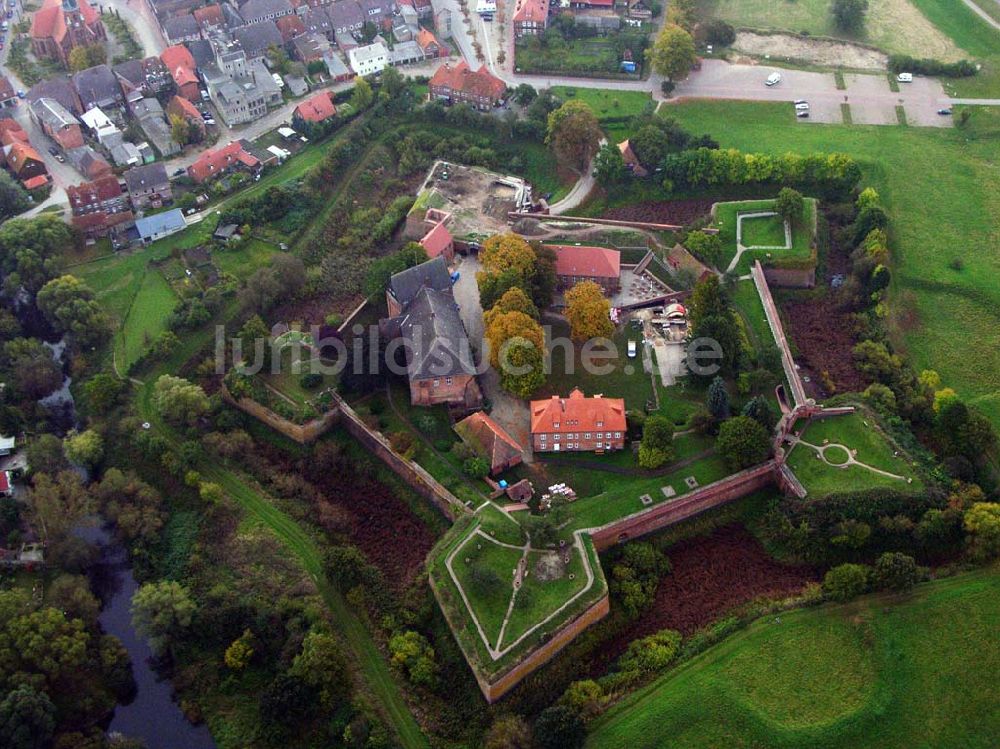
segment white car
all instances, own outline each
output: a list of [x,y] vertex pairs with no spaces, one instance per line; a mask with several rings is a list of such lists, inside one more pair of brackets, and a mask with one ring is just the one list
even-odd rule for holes
[[913,81],[913,77],[912,73],[902,72],[897,75],[897,81],[902,82],[909,83]]
[[806,102],[800,102],[795,104],[795,109],[798,111],[809,111],[809,104]]
[[781,82],[782,78],[781,74],[777,72],[772,72],[766,80],[765,85],[769,87],[776,85]]
[[635,358],[637,354],[637,345],[635,340],[629,340],[627,347],[627,354],[628,358]]

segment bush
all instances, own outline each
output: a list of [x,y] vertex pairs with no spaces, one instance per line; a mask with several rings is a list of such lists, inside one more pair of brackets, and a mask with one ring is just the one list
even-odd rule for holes
[[488,475],[490,468],[490,464],[483,458],[477,456],[469,458],[463,462],[463,471],[472,478],[481,479]]
[[323,379],[322,375],[315,373],[308,373],[300,376],[300,385],[303,389],[312,390],[318,387],[322,384]]
[[728,47],[734,43],[736,36],[735,30],[732,25],[720,19],[714,19],[703,25],[703,30],[705,42],[709,44],[721,47]]
[[915,58],[905,55],[890,55],[888,59],[888,69],[894,73],[907,72],[936,77],[969,77],[977,74],[977,68],[973,62],[964,59],[953,63],[947,63],[933,59],[921,58]]
[[535,724],[534,732],[536,745],[540,749],[578,749],[583,746],[586,735],[586,728],[578,711],[567,705],[555,705],[544,710],[539,716]]
[[864,565],[847,563],[840,565],[829,570],[825,575],[822,586],[824,595],[831,600],[842,602],[850,600],[863,593],[868,589],[869,568]]
[[876,561],[873,578],[875,586],[879,589],[895,592],[907,592],[917,583],[919,576],[919,570],[913,557],[899,552],[889,552],[881,555]]

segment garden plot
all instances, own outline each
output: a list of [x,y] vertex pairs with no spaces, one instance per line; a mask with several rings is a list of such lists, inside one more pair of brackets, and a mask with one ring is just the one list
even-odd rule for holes
[[774,200],[752,200],[735,202],[717,203],[713,209],[713,225],[718,229],[723,248],[729,254],[726,270],[742,275],[747,274],[754,260],[760,260],[766,267],[809,268],[815,266],[816,258],[814,243],[817,209],[817,204],[814,199],[806,198],[802,218],[791,225],[785,226],[774,210]]

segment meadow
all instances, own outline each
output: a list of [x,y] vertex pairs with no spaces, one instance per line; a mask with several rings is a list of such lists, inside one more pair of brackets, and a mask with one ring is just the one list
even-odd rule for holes
[[876,187],[892,219],[893,278],[890,303],[890,327],[895,345],[910,356],[916,368],[938,370],[946,384],[977,405],[1000,427],[1000,256],[996,252],[996,227],[1000,222],[1000,175],[995,166],[1000,154],[1000,110],[975,107],[965,128],[946,129],[811,124],[804,128],[788,116],[790,104],[694,101],[661,108],[660,112],[675,118],[693,132],[708,132],[724,146],[755,152],[844,152],[856,158],[863,168],[863,184]]
[[1000,666],[1000,653],[987,646],[1000,624],[1000,576],[994,568],[921,585],[909,596],[872,595],[844,605],[827,605],[764,617],[623,701],[593,725],[587,747],[642,749],[662,746],[666,736],[673,747],[811,747],[848,748],[921,746],[991,748],[1000,729],[1000,713],[995,708],[994,686]]
[[[792,226],[792,245],[790,249],[761,250],[746,249],[735,269],[740,276],[749,273],[753,260],[758,259],[765,265],[781,266],[787,264],[794,267],[815,264],[813,244],[816,204],[815,200],[807,200],[804,207],[802,219]],[[745,201],[719,203],[716,207],[714,224],[719,230],[719,234],[726,257],[720,269],[725,271],[737,250],[737,223],[739,214],[774,210],[774,200],[749,200]],[[742,226],[742,242],[745,247],[783,247],[786,241],[783,222],[778,217],[743,219]]]

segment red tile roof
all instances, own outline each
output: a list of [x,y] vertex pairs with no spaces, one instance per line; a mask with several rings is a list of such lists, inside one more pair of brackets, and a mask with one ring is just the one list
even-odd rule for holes
[[182,45],[174,45],[167,48],[161,53],[160,58],[163,63],[171,72],[180,67],[186,68],[190,70],[194,70],[196,66],[195,60],[188,49]]
[[588,398],[576,387],[566,399],[557,395],[545,400],[532,401],[530,405],[531,425],[531,433],[570,433],[604,430],[624,432],[626,428],[625,403],[622,398],[605,398],[599,394]]
[[460,60],[456,65],[452,66],[446,63],[439,67],[430,80],[429,85],[433,87],[447,87],[454,91],[460,91],[469,95],[482,96],[494,100],[501,99],[507,86],[503,81],[490,73],[485,66],[481,66],[477,71],[472,71],[464,60]]
[[45,164],[42,158],[35,148],[26,142],[16,141],[11,145],[7,155],[7,159],[14,173],[18,174],[28,162],[33,160]]
[[483,412],[479,410],[453,426],[464,442],[490,461],[491,472],[495,473],[507,467],[521,462],[522,448],[503,428]]
[[234,141],[219,149],[204,152],[188,169],[189,175],[197,182],[202,182],[219,174],[236,163],[241,163],[247,166],[252,167],[259,165],[259,160],[245,151],[239,141]]
[[29,140],[27,133],[17,121],[9,118],[0,120],[0,142],[7,146],[17,142],[28,144]]
[[192,102],[183,97],[174,95],[168,103],[167,108],[168,114],[179,116],[183,118],[197,120],[199,123],[203,121],[199,111]]
[[221,25],[224,21],[222,10],[220,4],[212,4],[201,8],[195,9],[193,13],[195,20],[202,26],[206,26]]
[[279,18],[275,22],[282,35],[283,39],[286,43],[296,36],[305,33],[305,25],[301,17],[297,15],[290,15]]
[[420,27],[417,36],[416,41],[422,50],[426,51],[429,46],[433,44],[440,48],[442,46],[433,33],[427,29]]
[[[30,33],[31,37],[37,39],[52,38],[61,40],[67,32],[66,20],[62,5],[61,0],[45,0],[41,9],[34,14]],[[99,13],[85,0],[78,0],[78,6],[85,25],[90,26],[99,20]]]
[[72,209],[81,208],[96,203],[104,202],[119,197],[123,194],[123,189],[117,178],[113,176],[107,176],[91,182],[85,182],[78,185],[66,187],[66,191]]
[[34,190],[48,184],[50,178],[48,174],[37,175],[24,181],[23,186],[28,190]]
[[295,115],[308,122],[318,123],[330,118],[336,114],[336,108],[330,96],[327,92],[321,92],[298,104],[294,111]]
[[15,92],[12,85],[6,76],[0,76],[0,100],[7,100],[15,97]]
[[419,242],[424,248],[429,259],[433,259],[442,253],[447,247],[453,243],[453,238],[446,226],[442,222],[436,224]]
[[0,471],[0,493],[5,493],[10,491],[11,487],[10,481],[9,472],[5,471]]
[[620,255],[618,251],[600,247],[555,245],[551,247],[556,251],[556,275],[561,276],[582,276],[600,278],[618,279],[620,273]]
[[515,23],[531,22],[542,23],[544,24],[547,20],[549,11],[549,4],[548,0],[517,0],[512,19]]

